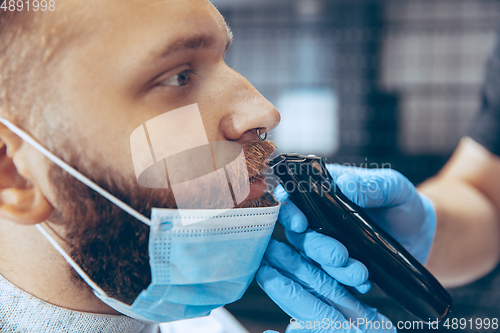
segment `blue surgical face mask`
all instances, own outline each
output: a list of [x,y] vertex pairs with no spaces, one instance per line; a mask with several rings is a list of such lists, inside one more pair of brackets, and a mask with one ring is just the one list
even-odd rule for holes
[[[219,212],[212,210],[183,210],[153,208],[150,220],[97,185],[53,154],[20,129],[7,120],[0,118],[3,124],[59,166],[86,185],[93,189],[142,222],[150,226],[149,252],[152,280],[148,288],[142,291],[130,306],[108,296],[55,241],[48,229],[39,224],[38,228],[42,233],[94,291],[95,295],[105,303],[116,310],[130,317],[146,322],[166,322],[209,315],[211,310],[240,299],[248,287],[258,269],[278,217],[279,206],[271,207],[223,210]],[[195,223],[185,223],[191,220]]]

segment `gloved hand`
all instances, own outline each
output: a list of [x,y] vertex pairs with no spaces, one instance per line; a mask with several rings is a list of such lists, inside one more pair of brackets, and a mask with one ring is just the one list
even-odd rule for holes
[[418,192],[412,183],[399,172],[389,169],[366,169],[329,164],[327,167],[335,182],[344,195],[354,203],[365,209],[365,211],[374,221],[399,242],[418,260],[423,264],[427,261],[435,234],[436,224],[436,215],[434,207],[429,198]]
[[[340,283],[356,288],[358,292],[365,293],[370,289],[371,283],[367,281],[368,275],[366,267],[359,262],[348,257],[347,249],[340,243],[332,238],[307,229],[308,223],[304,214],[290,201],[289,196],[280,185],[275,192],[276,198],[282,202],[279,219],[286,229],[287,238],[294,247],[304,255],[301,256],[287,246],[275,241],[271,241],[265,256],[262,267],[257,274],[257,281],[263,290],[288,314],[298,321],[289,326],[288,332],[332,332],[334,328],[338,332],[394,332],[392,324],[375,310],[363,305],[350,295]],[[308,323],[320,321],[322,325],[308,330]],[[378,324],[370,326],[370,322]],[[340,324],[343,330],[338,330]]]
[[261,287],[273,300],[279,306],[292,317],[291,322],[286,332],[319,333],[342,332],[390,333],[397,331],[390,321],[374,309],[364,305],[351,296],[336,280],[332,278],[321,269],[283,243],[271,240],[265,255],[263,263],[256,276],[256,280]]
[[290,200],[288,194],[281,185],[274,192],[275,197],[282,203],[279,214],[279,222],[284,225],[287,238],[292,245],[300,252],[315,262],[327,273],[341,283],[349,287],[353,287],[357,292],[363,294],[369,291],[372,285],[368,278],[369,274],[367,269],[363,264],[356,260],[349,257],[348,251],[343,244],[328,236],[318,233],[307,228],[307,219],[303,213]]
[[[360,207],[365,208],[365,212],[378,224],[406,248],[420,263],[425,263],[428,257],[435,234],[436,224],[436,214],[432,202],[424,195],[418,192],[411,182],[397,171],[386,169],[378,169],[374,170],[329,164],[327,167],[335,182],[345,196]],[[286,236],[294,238],[293,234],[305,231],[308,225],[306,217],[291,201],[283,187],[278,186],[275,191],[276,198],[283,203],[280,213],[279,219],[288,231]]]

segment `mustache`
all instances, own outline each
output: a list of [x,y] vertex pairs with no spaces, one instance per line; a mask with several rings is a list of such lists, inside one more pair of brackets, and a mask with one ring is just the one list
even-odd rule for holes
[[263,176],[263,172],[268,169],[269,160],[273,153],[276,151],[277,147],[273,142],[269,141],[253,140],[249,140],[242,144],[248,170],[249,178],[258,178]]
[[[268,169],[269,158],[277,148],[272,142],[264,142],[260,140],[249,140],[240,144],[240,154],[236,158],[231,146],[224,148],[228,158],[231,157],[236,159],[230,161],[226,160],[224,164],[227,174],[221,178],[221,168],[214,173],[207,174],[174,186],[172,190],[175,194],[175,208],[184,209],[230,209],[236,207],[245,207],[249,204],[249,200],[245,200],[244,196],[249,193],[251,184],[260,178],[264,177],[263,172]],[[192,161],[196,157],[192,156],[189,160],[183,167],[189,174]],[[227,177],[228,175],[232,194],[228,185],[228,181]],[[240,158],[242,150],[244,158]],[[217,173],[218,171],[218,176],[211,177]]]

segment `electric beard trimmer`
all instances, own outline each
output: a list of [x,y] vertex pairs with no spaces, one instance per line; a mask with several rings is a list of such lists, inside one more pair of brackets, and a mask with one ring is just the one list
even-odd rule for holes
[[362,209],[347,199],[335,185],[331,176],[328,171],[322,158],[311,156],[303,156],[296,154],[282,154],[275,158],[270,165],[282,185],[289,194],[291,199],[307,218],[311,229],[334,238],[338,240],[346,246],[351,257],[360,261],[368,268],[371,280],[402,307],[423,322],[441,321],[449,314],[452,307],[452,300],[450,295],[432,275],[401,245],[392,237],[376,224]]

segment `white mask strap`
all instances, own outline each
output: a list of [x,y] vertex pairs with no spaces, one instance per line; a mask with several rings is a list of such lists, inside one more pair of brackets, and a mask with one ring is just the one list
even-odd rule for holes
[[49,225],[45,222],[35,225],[38,229],[47,239],[53,246],[65,259],[72,267],[85,281],[94,291],[101,295],[107,295],[83,270],[66,252],[42,226],[43,223],[50,229],[51,229]]
[[150,219],[141,214],[131,207],[108,192],[96,184],[88,178],[48,150],[40,144],[28,134],[5,118],[0,117],[0,122],[25,141],[27,142],[53,162],[78,180],[98,193],[129,214],[138,220],[149,226],[154,226]]

